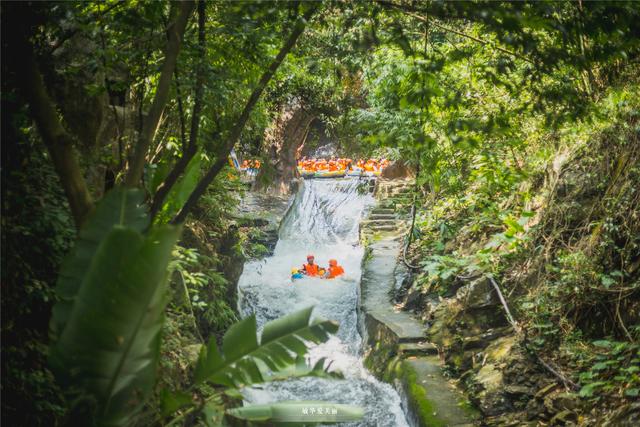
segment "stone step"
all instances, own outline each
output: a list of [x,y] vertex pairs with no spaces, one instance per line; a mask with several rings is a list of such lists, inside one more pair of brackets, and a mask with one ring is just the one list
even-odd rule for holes
[[429,342],[419,342],[415,343],[400,343],[398,346],[398,353],[404,356],[415,356],[434,355],[438,355],[438,351],[437,347],[433,344]]
[[406,196],[411,196],[413,192],[411,191],[413,190],[406,188],[408,189],[402,189],[388,193],[393,196],[401,196],[399,195]]
[[395,202],[405,202],[412,203],[413,199],[412,197],[398,196],[396,196],[390,199]]
[[380,202],[381,206],[384,206],[384,209],[389,210],[395,212],[395,209],[393,200],[389,199],[387,199]]
[[375,226],[371,226],[372,230],[377,231],[394,231],[398,229],[399,228],[395,225],[379,225]]
[[371,220],[393,220],[397,219],[395,213],[391,213],[383,214],[374,213],[369,216],[370,221]]
[[398,220],[394,218],[392,219],[372,219],[362,220],[361,223],[364,226],[375,226],[392,225],[396,225],[397,221]]
[[371,214],[392,214],[394,213],[394,209],[392,208],[387,208],[380,207],[373,209],[371,212]]

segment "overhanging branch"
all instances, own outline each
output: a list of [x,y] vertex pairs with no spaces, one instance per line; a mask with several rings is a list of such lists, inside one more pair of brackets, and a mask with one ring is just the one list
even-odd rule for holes
[[453,29],[437,23],[434,19],[429,20],[426,18],[420,15],[410,7],[382,0],[377,0],[376,2],[386,8],[397,10],[420,21],[428,23],[444,31],[452,33],[469,39],[481,44],[487,45],[492,47],[499,51],[517,58],[532,64],[535,64],[532,60],[516,52],[504,48],[492,42],[485,40],[479,38],[461,31]]
[[230,152],[239,138],[249,118],[251,112],[255,106],[267,85],[274,75],[286,56],[295,45],[299,37],[303,33],[307,23],[318,8],[318,4],[310,3],[309,9],[304,14],[296,23],[292,32],[268,68],[263,74],[257,85],[250,96],[238,120],[232,129],[229,137],[226,142],[222,145],[216,154],[216,160],[202,179],[198,183],[185,204],[171,221],[172,224],[178,224],[183,223],[190,211],[195,207],[196,203],[226,164]]

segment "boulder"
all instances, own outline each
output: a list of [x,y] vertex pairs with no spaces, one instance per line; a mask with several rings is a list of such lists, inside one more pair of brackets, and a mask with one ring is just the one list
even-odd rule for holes
[[381,177],[387,179],[394,179],[411,178],[415,176],[414,172],[406,165],[404,161],[400,160],[393,162],[382,171]]

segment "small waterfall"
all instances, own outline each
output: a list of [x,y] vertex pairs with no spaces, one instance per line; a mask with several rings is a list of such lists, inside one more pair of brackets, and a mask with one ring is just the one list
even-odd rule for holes
[[[366,419],[358,423],[343,424],[350,426],[408,426],[398,394],[390,385],[378,381],[362,366],[362,340],[358,331],[357,305],[363,248],[359,245],[358,234],[359,222],[375,201],[364,189],[367,184],[355,179],[306,180],[280,229],[280,237],[273,256],[261,261],[248,262],[239,283],[239,305],[242,316],[255,313],[259,327],[270,320],[311,305],[315,306],[314,315],[338,321],[340,325],[338,333],[327,342],[312,348],[309,355],[313,362],[323,357],[333,361],[332,367],[345,373],[345,380],[329,380],[317,378],[307,378],[285,381],[245,390],[245,398],[252,403],[264,403],[286,400],[321,400],[364,406]],[[301,267],[309,253],[314,254],[317,264],[326,267],[330,258],[335,258],[344,268],[347,274],[334,280],[307,278],[292,283],[290,277],[291,267]]]

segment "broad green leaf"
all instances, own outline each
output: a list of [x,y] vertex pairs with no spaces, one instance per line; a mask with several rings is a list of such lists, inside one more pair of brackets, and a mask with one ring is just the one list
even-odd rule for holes
[[148,189],[150,194],[154,195],[160,185],[166,178],[170,171],[170,164],[166,161],[161,161],[161,162],[153,166],[155,166],[147,181],[149,182]]
[[200,176],[201,161],[202,157],[199,151],[190,161],[180,179],[174,184],[166,198],[165,203],[158,217],[161,222],[169,220],[184,204],[197,184]]
[[161,412],[163,416],[167,416],[173,413],[179,409],[189,405],[193,404],[193,399],[191,395],[185,392],[179,391],[173,392],[163,389],[160,396],[160,400]]
[[108,233],[96,252],[72,306],[66,326],[57,342],[53,344],[50,354],[50,364],[61,383],[78,389],[84,395],[92,395],[97,403],[96,419],[100,425],[118,426],[128,424],[132,417],[141,409],[155,382],[156,367],[159,355],[160,335],[164,319],[167,269],[173,247],[179,235],[180,228],[165,226],[154,230],[146,237],[133,229],[116,226]]
[[625,390],[624,395],[630,397],[638,397],[640,393],[640,388],[630,388]]
[[591,383],[587,384],[580,389],[579,394],[582,397],[592,397],[595,390],[599,387],[605,384],[604,382],[593,382],[595,383]]
[[608,288],[612,285],[616,284],[617,281],[613,278],[610,276],[606,275],[602,275],[601,277],[601,281],[602,285],[606,288]]
[[226,359],[235,360],[244,355],[253,351],[258,348],[257,332],[257,328],[255,316],[252,315],[231,326],[224,336],[223,341],[223,353]]
[[[318,343],[327,341],[330,335],[338,330],[336,322],[321,320],[311,321],[311,307],[270,322],[265,325],[261,343],[258,342],[255,316],[250,316],[232,326],[223,339],[223,352],[219,350],[213,338],[206,349],[202,350],[196,365],[194,380],[197,384],[206,381],[233,387],[262,382],[269,376],[295,364],[298,356],[303,356],[308,350],[306,342]],[[319,371],[308,367],[308,372],[315,375],[320,375]]]
[[65,259],[61,267],[56,286],[56,293],[59,299],[58,303],[53,308],[50,326],[50,332],[52,341],[56,340],[62,332],[68,319],[74,300],[97,249],[104,238],[116,225],[125,226],[141,232],[148,226],[148,220],[144,204],[144,194],[141,190],[131,189],[115,188],[105,195],[80,231],[74,248]]
[[302,326],[306,326],[309,322],[313,308],[309,307],[296,312],[292,313],[275,320],[268,322],[264,327],[261,339],[262,344],[266,344],[282,336],[289,334]]
[[264,381],[275,381],[284,380],[301,377],[315,377],[337,379],[344,379],[343,375],[338,371],[329,371],[330,363],[326,363],[326,359],[324,358],[319,359],[313,366],[309,365],[303,356],[298,356],[294,364],[292,364],[275,372],[269,374],[264,377]]

